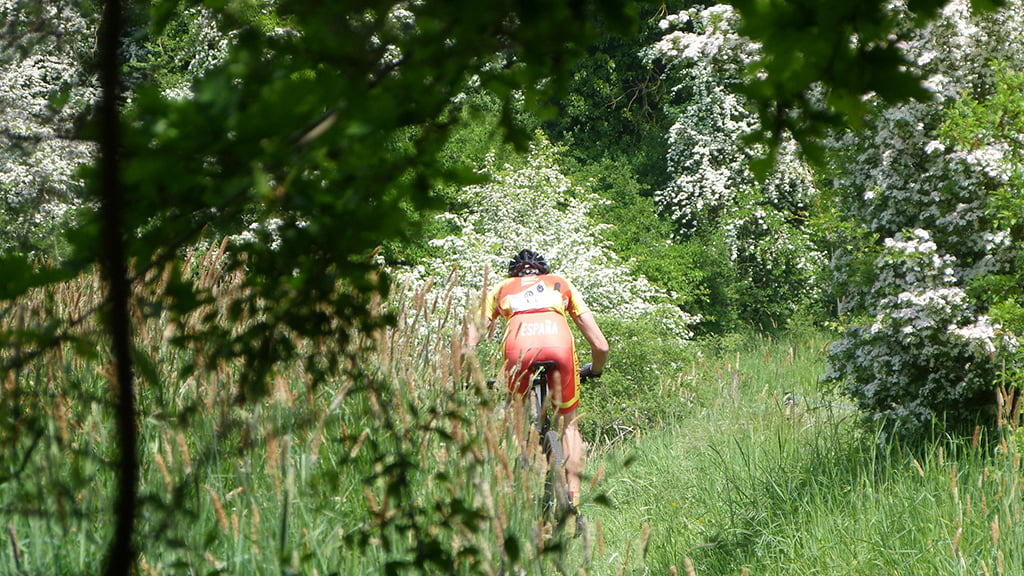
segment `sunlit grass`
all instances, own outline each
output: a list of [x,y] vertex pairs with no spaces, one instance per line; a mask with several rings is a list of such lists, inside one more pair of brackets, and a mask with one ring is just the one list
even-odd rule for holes
[[[387,570],[433,573],[620,574],[1024,574],[1020,448],[1024,435],[943,441],[912,451],[878,444],[846,400],[820,390],[828,337],[815,330],[772,338],[738,337],[684,346],[676,356],[661,344],[647,358],[674,358],[647,381],[614,381],[614,357],[604,389],[584,389],[582,418],[588,418],[587,403],[600,399],[599,415],[613,423],[592,428],[583,503],[589,529],[582,539],[553,531],[541,511],[539,474],[517,466],[513,419],[502,410],[503,398],[484,383],[496,373],[496,351],[484,345],[476,354],[461,351],[462,307],[450,285],[398,292],[386,305],[398,316],[395,328],[358,337],[349,363],[328,383],[311,387],[300,362],[279,366],[265,398],[238,403],[240,365],[195,359],[204,349],[169,347],[166,339],[196,318],[170,319],[162,312],[137,314],[140,353],[151,361],[138,382],[142,486],[138,533],[140,574],[375,574]],[[115,449],[107,355],[102,346],[84,347],[99,330],[93,321],[77,324],[74,338],[25,368],[4,376],[0,502],[8,530],[0,573],[97,574],[111,530]],[[34,325],[94,307],[100,290],[92,277],[25,300],[18,314],[4,316],[5,327]],[[620,402],[630,411],[614,424],[608,402]],[[231,280],[206,276],[221,291],[231,291]],[[216,268],[215,251],[197,269]],[[329,342],[306,347],[313,355]]]
[[594,512],[604,528],[606,551],[595,560],[595,573],[665,573],[806,575],[810,574],[1022,574],[1021,481],[1020,446],[1017,442],[938,438],[932,446],[911,453],[896,446],[883,447],[861,426],[842,398],[823,396],[816,383],[823,368],[823,337],[801,335],[778,342],[751,340],[711,357],[693,375],[704,395],[693,416],[612,451],[607,460],[621,462],[608,473],[609,492],[615,506]]

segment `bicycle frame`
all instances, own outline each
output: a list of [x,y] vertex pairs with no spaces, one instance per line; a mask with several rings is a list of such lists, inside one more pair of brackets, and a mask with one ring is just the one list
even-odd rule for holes
[[557,363],[552,361],[544,361],[542,362],[536,362],[531,365],[531,370],[534,374],[532,382],[532,395],[531,393],[532,407],[531,416],[534,421],[534,425],[542,437],[550,429],[551,419],[548,413],[548,370],[552,370],[557,367]]

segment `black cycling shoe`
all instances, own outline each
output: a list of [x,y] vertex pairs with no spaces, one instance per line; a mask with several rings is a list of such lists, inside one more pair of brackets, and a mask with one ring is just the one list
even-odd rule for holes
[[579,537],[584,534],[586,527],[586,522],[584,516],[575,505],[570,502],[568,506],[570,512],[575,518],[575,522],[576,528],[574,537]]

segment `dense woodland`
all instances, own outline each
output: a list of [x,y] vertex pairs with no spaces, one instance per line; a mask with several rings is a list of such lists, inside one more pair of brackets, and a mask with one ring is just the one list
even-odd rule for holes
[[[517,504],[482,496],[500,450],[480,420],[497,409],[493,399],[468,393],[496,374],[494,341],[474,352],[461,349],[466,323],[476,321],[480,296],[519,248],[534,248],[580,288],[612,343],[612,359],[581,429],[592,447],[681,418],[695,402],[678,387],[705,359],[741,340],[811,332],[828,337],[814,393],[857,408],[857,425],[882,446],[926,447],[936,437],[976,437],[1018,427],[1024,332],[1024,6],[1018,1],[795,2],[397,2],[321,3],[311,0],[109,2],[10,0],[0,3],[0,358],[5,397],[0,408],[0,499],[12,545],[0,570],[119,573],[235,573],[247,564],[203,557],[206,548],[241,559],[240,530],[274,559],[270,572],[358,573],[413,570],[489,573],[528,557],[494,519]],[[312,537],[301,504],[342,495],[337,524]],[[24,565],[25,538],[80,546],[79,551],[34,551],[37,570]],[[244,491],[250,503],[233,512],[226,500]],[[445,472],[447,457],[469,470],[463,475]],[[482,533],[502,544],[493,551],[474,539]],[[644,399],[655,388],[681,402]],[[197,536],[188,529],[201,518],[213,518]]]

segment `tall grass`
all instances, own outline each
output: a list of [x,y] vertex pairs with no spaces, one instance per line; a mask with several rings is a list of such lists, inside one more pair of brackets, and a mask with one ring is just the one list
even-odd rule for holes
[[811,574],[1024,574],[1020,438],[1007,427],[999,438],[938,438],[930,445],[910,450],[880,445],[841,398],[823,396],[816,383],[823,370],[823,336],[798,333],[780,342],[754,337],[711,355],[691,373],[692,385],[702,391],[700,406],[691,416],[611,451],[606,460],[620,463],[608,471],[608,492],[615,505],[596,514],[605,527],[607,551],[595,557],[593,573],[654,573],[802,575]]
[[[169,344],[169,338],[192,332],[200,318],[225,318],[221,298],[181,318],[153,304],[163,279],[157,275],[138,287],[135,326],[141,382],[138,395],[142,472],[141,509],[137,533],[140,574],[283,573],[342,574],[405,572],[488,574],[521,570],[536,573],[586,564],[586,538],[570,540],[571,531],[558,531],[543,513],[540,454],[530,453],[535,467],[517,465],[518,449],[512,433],[522,433],[521,419],[503,410],[503,397],[487,387],[485,374],[494,370],[459,350],[465,302],[456,302],[452,285],[398,291],[394,299],[378,303],[378,314],[395,313],[395,327],[356,337],[342,355],[346,360],[331,381],[313,387],[304,369],[306,357],[322,354],[331,342],[301,342],[303,356],[276,369],[268,395],[256,401],[238,402],[246,367],[211,353],[205,342],[184,340],[186,346]],[[115,458],[109,361],[98,322],[87,313],[97,308],[102,297],[97,280],[89,275],[66,285],[35,292],[17,304],[19,314],[4,316],[6,333],[60,319],[73,326],[60,343],[23,369],[6,373],[1,435],[4,449],[0,502],[8,536],[0,558],[0,573],[97,574],[112,527]],[[197,255],[195,283],[226,297],[238,288],[238,279],[216,276],[221,249]],[[7,350],[6,362],[22,350]]]
[[[775,339],[739,338],[681,348],[645,343],[642,329],[618,341],[614,354],[641,357],[658,369],[611,365],[603,383],[584,390],[582,417],[590,450],[583,504],[589,527],[580,539],[544,519],[541,478],[533,467],[518,466],[515,435],[522,420],[503,409],[503,396],[485,385],[497,372],[496,351],[485,346],[476,354],[460,349],[466,303],[458,301],[455,276],[446,284],[398,291],[378,312],[396,314],[395,327],[354,338],[334,379],[313,387],[302,358],[278,366],[266,397],[238,402],[245,368],[212,354],[200,341],[182,347],[167,340],[190,332],[203,314],[217,316],[238,280],[216,276],[220,249],[195,256],[196,282],[222,297],[181,318],[152,304],[162,278],[139,287],[136,328],[140,372],[139,421],[142,466],[141,507],[137,536],[140,574],[376,574],[380,573],[533,574],[1022,574],[1020,436],[943,441],[914,452],[878,445],[841,398],[825,397],[818,387],[827,339],[814,331]],[[113,482],[112,391],[100,327],[92,319],[76,323],[63,343],[24,368],[2,375],[0,501],[6,535],[0,558],[0,574],[96,574],[112,529]],[[96,278],[87,278],[32,294],[1,320],[11,343],[4,358],[39,345],[10,330],[86,315],[102,298]],[[305,357],[322,353],[335,342],[299,342]]]

